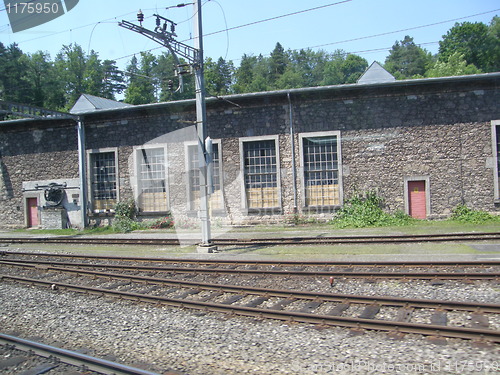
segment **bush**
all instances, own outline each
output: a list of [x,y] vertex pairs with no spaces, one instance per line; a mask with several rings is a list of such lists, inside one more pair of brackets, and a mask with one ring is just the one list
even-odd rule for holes
[[130,219],[134,219],[136,216],[137,212],[137,208],[134,199],[131,198],[126,200],[118,202],[115,207],[115,215],[121,217],[126,217]]
[[163,218],[158,219],[155,221],[153,223],[150,227],[153,229],[159,229],[172,228],[174,225],[174,221],[170,214],[170,212],[168,215]]
[[500,221],[500,217],[490,214],[484,211],[474,210],[462,204],[457,206],[452,212],[451,220],[463,223],[480,224],[488,222],[493,222]]
[[119,216],[115,216],[115,219],[113,223],[113,229],[118,232],[127,233],[136,230],[140,229],[144,229],[141,223],[135,221],[127,217]]
[[128,232],[142,228],[139,222],[134,221],[137,213],[137,210],[134,199],[128,199],[117,203],[115,207],[115,216],[113,224],[113,229],[119,232],[127,233]]
[[383,204],[383,199],[376,194],[373,190],[363,195],[357,194],[346,202],[345,206],[337,212],[332,221],[335,227],[340,228],[345,228],[349,227],[358,228],[367,227],[394,226],[411,225],[417,221],[400,210],[394,214],[385,213],[382,208]]

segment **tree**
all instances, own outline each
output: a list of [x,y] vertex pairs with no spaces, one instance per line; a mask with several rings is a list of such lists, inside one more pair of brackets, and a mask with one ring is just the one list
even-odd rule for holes
[[57,77],[53,62],[50,61],[50,57],[46,52],[39,51],[30,55],[25,55],[21,58],[26,62],[27,69],[24,80],[31,84],[31,97],[27,103],[50,109],[59,110],[64,109],[66,102],[64,89],[64,85],[61,79]]
[[341,50],[337,50],[325,64],[324,73],[321,85],[333,85],[351,83],[355,83],[364,72],[368,66],[368,62],[363,58],[357,55],[351,54],[347,54]]
[[416,45],[410,36],[406,36],[402,41],[397,41],[392,47],[388,56],[385,61],[384,68],[396,77],[396,79],[407,79],[412,78],[418,75],[424,75],[428,67],[432,62],[432,55],[427,51]]
[[97,53],[92,50],[89,56],[85,56],[85,66],[83,74],[83,78],[84,80],[82,85],[83,93],[85,93],[96,96],[103,96],[104,82],[104,69],[98,57]]
[[115,94],[121,94],[126,88],[124,75],[122,71],[120,71],[116,65],[116,61],[112,60],[104,60],[102,63],[102,68],[104,76],[101,91],[101,95],[102,97],[114,100],[115,98]]
[[225,95],[231,93],[232,79],[232,73],[234,69],[232,62],[226,62],[221,56],[216,63],[210,58],[207,59],[205,63],[205,78],[207,93],[209,95]]
[[126,71],[128,76],[128,86],[125,92],[125,102],[134,105],[151,103],[156,102],[156,92],[158,80],[155,76],[155,69],[157,64],[155,56],[148,52],[141,52],[141,61],[139,67],[137,58],[133,56],[130,63],[127,67]]
[[254,68],[257,62],[257,58],[255,56],[251,56],[244,54],[241,60],[240,67],[235,71],[234,76],[235,83],[234,81],[233,89],[236,93],[240,93],[249,92],[249,88],[254,78]]
[[27,69],[26,61],[22,59],[23,53],[15,43],[12,44],[6,48],[1,42],[0,44],[0,97],[2,100],[23,103],[28,103],[31,95],[32,87],[31,83],[23,79],[25,77]]
[[482,73],[477,67],[472,64],[467,64],[464,55],[458,52],[455,52],[445,61],[438,60],[431,69],[426,72],[426,77],[435,77],[456,76],[474,74]]
[[288,63],[288,58],[282,45],[278,42],[275,47],[270,56],[269,63],[269,77],[272,85],[282,75],[283,75],[287,67]]
[[483,23],[473,23],[469,22],[457,23],[443,36],[443,40],[439,42],[439,60],[446,63],[454,53],[459,53],[463,56],[467,64],[472,64],[482,71],[489,72],[500,69],[500,39],[498,33],[498,17],[495,17],[489,27]]
[[85,87],[84,83],[85,79],[86,61],[86,57],[80,45],[64,45],[62,49],[56,57],[55,66],[57,73],[64,83],[65,81],[65,89],[66,101],[69,106],[73,105],[80,96],[81,94],[85,93]]

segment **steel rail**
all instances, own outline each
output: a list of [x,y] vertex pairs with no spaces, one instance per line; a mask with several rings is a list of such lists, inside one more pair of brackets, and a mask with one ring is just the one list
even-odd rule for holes
[[0,333],[0,342],[10,345],[14,345],[18,349],[28,351],[32,351],[38,355],[45,357],[55,356],[65,363],[85,368],[97,372],[106,374],[135,375],[160,375],[156,373],[140,369],[98,358],[72,351],[55,347],[5,334]]
[[133,261],[171,263],[233,265],[237,266],[244,265],[295,266],[367,266],[371,267],[384,266],[403,266],[414,267],[421,266],[425,267],[440,266],[455,266],[462,267],[466,266],[477,267],[483,267],[500,266],[500,260],[483,260],[461,261],[379,261],[375,262],[359,261],[330,261],[324,260],[320,261],[270,260],[238,260],[216,259],[165,258],[155,257],[150,258],[142,257],[117,256],[78,254],[64,254],[39,252],[7,251],[0,251],[0,257],[15,255],[26,256],[48,257],[99,260]]
[[[212,241],[213,245],[224,246],[258,245],[260,246],[271,245],[336,244],[365,243],[397,243],[420,242],[437,242],[460,241],[496,240],[500,239],[500,232],[483,232],[479,233],[461,233],[439,234],[407,235],[361,236],[296,237],[264,238],[239,238],[217,238]],[[53,243],[76,244],[110,244],[153,245],[181,245],[178,239],[170,238],[162,239],[158,238],[154,239],[94,237],[68,236],[59,236],[57,237],[0,237],[0,243]],[[190,241],[196,244],[196,240],[185,240]]]
[[[500,272],[410,272],[406,271],[402,272],[382,272],[378,271],[374,272],[345,271],[323,270],[311,270],[307,271],[301,270],[265,270],[247,269],[184,267],[148,266],[133,265],[101,264],[96,264],[68,262],[28,260],[22,262],[28,264],[66,266],[89,268],[103,268],[124,270],[147,271],[178,273],[213,274],[265,275],[286,276],[294,276],[348,278],[369,278],[392,279],[449,280],[495,280],[500,279]],[[0,264],[19,263],[19,261],[6,259],[0,260]]]
[[375,262],[359,261],[333,261],[323,260],[319,261],[273,260],[249,260],[205,259],[176,258],[144,257],[115,256],[101,255],[48,253],[44,252],[6,251],[0,251],[0,257],[12,256],[29,256],[59,258],[99,260],[128,261],[153,262],[170,263],[232,265],[235,266],[248,265],[265,266],[263,265],[274,266],[341,266],[345,267],[356,266],[376,267],[380,266],[435,267],[453,266],[462,267],[468,266],[473,267],[483,267],[500,266],[500,260],[482,260],[460,261],[379,261]]
[[[473,302],[460,302],[439,300],[414,299],[395,297],[354,295],[333,293],[313,292],[283,289],[274,289],[202,282],[160,278],[145,276],[120,274],[105,272],[47,266],[41,269],[45,271],[53,271],[113,279],[132,281],[142,283],[149,285],[154,284],[159,284],[187,288],[253,295],[311,300],[325,302],[342,302],[366,304],[375,304],[383,306],[388,306],[414,308],[433,308],[443,310],[456,310],[472,312],[500,313],[500,305],[496,304]],[[40,268],[34,265],[28,265],[20,263],[11,263],[12,266],[36,269],[40,270]]]
[[361,318],[354,318],[326,315],[320,315],[291,311],[274,310],[261,308],[206,302],[147,295],[135,293],[82,286],[6,275],[0,275],[0,279],[9,280],[26,283],[32,285],[50,286],[54,285],[58,288],[73,291],[99,295],[109,295],[128,300],[158,304],[165,304],[171,306],[226,313],[259,318],[270,318],[285,321],[318,324],[325,326],[338,326],[350,328],[375,330],[402,333],[408,333],[475,340],[500,343],[500,331],[481,329],[400,322],[387,321]]

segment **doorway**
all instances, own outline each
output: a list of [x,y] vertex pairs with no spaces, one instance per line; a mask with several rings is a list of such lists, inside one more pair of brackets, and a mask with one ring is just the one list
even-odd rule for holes
[[39,223],[38,206],[38,198],[27,198],[27,219],[28,227],[35,227],[39,226],[40,222]]
[[408,199],[409,215],[414,218],[419,219],[426,219],[427,215],[427,211],[426,206],[427,206],[426,191],[426,180],[421,180],[419,181],[408,181]]

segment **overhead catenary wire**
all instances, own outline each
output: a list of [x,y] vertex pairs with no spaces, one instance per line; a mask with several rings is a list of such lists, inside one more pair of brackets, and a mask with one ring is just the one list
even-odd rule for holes
[[[347,43],[355,41],[373,38],[428,27],[436,26],[441,24],[454,22],[478,16],[500,11],[499,9],[492,10],[461,17],[423,25],[376,34],[368,35],[360,37],[327,43],[319,45],[304,47],[301,49],[315,49],[331,45]],[[264,19],[232,27],[226,27],[223,29],[210,33],[204,34],[204,37],[215,35],[221,33],[227,33],[230,31],[259,24],[286,17],[300,14],[324,8],[349,2],[353,0],[345,0],[343,1],[331,3],[317,7],[310,8],[277,16]],[[119,20],[117,19],[136,13],[134,12],[130,12],[93,23],[80,26],[71,29],[58,32],[19,42],[16,44],[21,44],[56,35],[66,32],[70,32],[92,26],[94,28],[101,23],[114,23],[106,21]],[[111,60],[116,61],[132,57],[139,52],[136,52],[129,54]],[[141,51],[140,52],[149,52],[163,48],[159,46]],[[189,38],[182,41],[184,42],[192,40],[194,38]],[[205,4],[213,0],[207,0],[204,4]],[[149,16],[148,19],[154,16]],[[179,23],[186,22],[187,21],[183,21]]]

